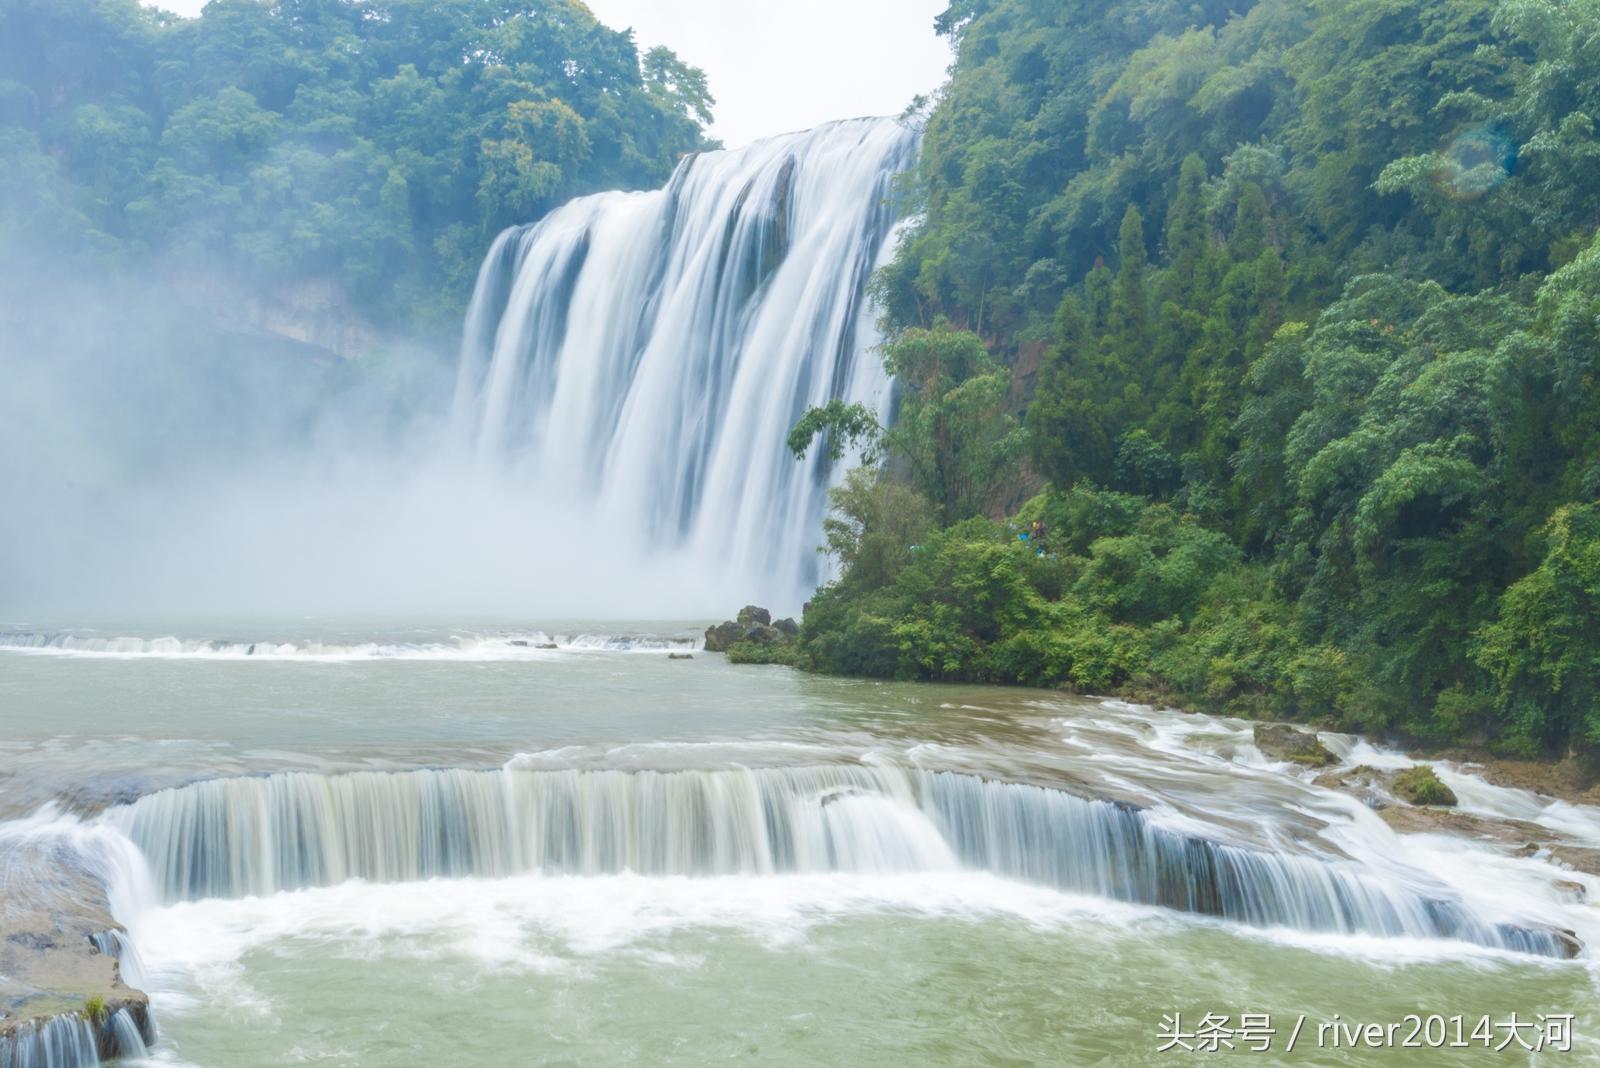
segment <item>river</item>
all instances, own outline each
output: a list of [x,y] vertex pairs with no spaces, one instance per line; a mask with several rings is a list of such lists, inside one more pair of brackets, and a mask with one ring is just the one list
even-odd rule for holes
[[[127,934],[122,977],[151,995],[152,1063],[230,1068],[309,1062],[349,1065],[698,1064],[1157,1064],[1211,1056],[1162,1047],[1216,1013],[1241,1053],[1269,1027],[1267,1064],[1595,1063],[1600,1014],[1594,951],[1564,960],[1543,932],[1568,929],[1589,946],[1600,940],[1599,880],[1502,844],[1434,834],[1398,835],[1356,798],[1311,784],[1311,772],[1264,758],[1245,723],[1037,691],[821,679],[782,668],[738,667],[697,649],[695,624],[478,621],[446,624],[314,620],[10,627],[0,638],[0,850],[45,842],[110,885],[110,909]],[[1338,1024],[1403,1024],[1410,1014],[1501,1024],[1572,1015],[1571,1053],[1466,1048],[1333,1048]],[[1441,765],[1470,813],[1545,826],[1553,840],[1600,847],[1600,811],[1499,788]],[[1346,764],[1406,762],[1353,737],[1323,736]],[[9,906],[55,884],[42,863],[4,881]],[[1283,1048],[1303,1017],[1295,1053]]]

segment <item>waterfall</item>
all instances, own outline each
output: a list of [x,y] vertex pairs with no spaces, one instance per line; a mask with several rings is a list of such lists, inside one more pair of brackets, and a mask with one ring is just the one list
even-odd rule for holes
[[786,433],[806,408],[835,399],[865,403],[887,417],[890,398],[865,287],[890,249],[895,178],[914,158],[917,136],[896,121],[852,120],[683,160],[666,189],[644,193],[609,193],[575,200],[532,225],[501,234],[483,264],[466,321],[453,415],[454,435],[483,471],[511,478],[546,509],[610,534],[635,551],[677,549],[745,583],[746,594],[785,604],[816,585],[816,547],[835,466],[820,458],[799,464],[785,448]]
[[136,1012],[125,1008],[107,1012],[94,1022],[81,1013],[66,1013],[38,1020],[23,1020],[8,1031],[0,1031],[0,1068],[91,1068],[111,1059],[141,1059],[147,1056],[154,1030],[143,1007]]
[[1418,872],[1404,878],[1354,863],[1228,844],[1163,828],[1141,810],[1031,785],[994,782],[967,774],[881,765],[656,771],[584,770],[431,770],[330,775],[299,773],[215,780],[155,793],[101,817],[128,836],[148,859],[158,895],[168,901],[253,895],[360,879],[390,882],[457,876],[502,877],[515,874],[771,875],[780,873],[989,871],[1069,891],[1212,916],[1246,924],[1321,932],[1446,938],[1552,956],[1566,955],[1553,933],[1480,918],[1449,889]]
[[127,1059],[141,1059],[148,1055],[145,1031],[138,1020],[125,1008],[112,1014],[111,1019],[112,1034],[118,1056]]
[[75,1013],[57,1016],[41,1021],[24,1021],[9,1035],[0,1038],[0,1068],[80,1068],[100,1064],[98,1044],[95,1028],[81,1015]]

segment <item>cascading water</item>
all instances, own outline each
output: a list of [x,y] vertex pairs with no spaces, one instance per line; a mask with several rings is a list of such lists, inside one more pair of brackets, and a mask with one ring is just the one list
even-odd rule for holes
[[[86,1068],[100,1063],[96,1030],[85,1017],[73,1014],[59,1016],[40,1022],[26,1022],[19,1026],[13,1035],[0,1042],[0,1068]],[[144,1051],[142,1040],[138,1050]]]
[[865,299],[867,281],[890,247],[895,177],[914,159],[917,136],[894,120],[854,120],[684,160],[666,189],[648,193],[608,193],[571,202],[535,224],[500,235],[483,266],[467,318],[453,417],[457,437],[484,469],[518,479],[542,506],[619,538],[636,552],[676,548],[732,577],[749,595],[788,605],[815,585],[820,522],[837,464],[796,462],[785,446],[787,431],[806,408],[838,398],[888,412],[890,386],[876,352],[874,317]]
[[1030,785],[991,782],[973,775],[887,766],[827,767],[623,772],[614,770],[365,772],[334,776],[302,773],[210,781],[152,794],[102,817],[127,835],[149,860],[157,893],[167,901],[258,895],[360,879],[391,883],[449,876],[505,877],[516,874],[768,875],[781,873],[990,871],[1065,890],[1208,915],[1256,926],[1285,926],[1305,931],[1444,938],[1550,956],[1566,955],[1552,933],[1479,918],[1446,888],[1419,874],[1404,880],[1354,865],[1225,844],[1164,829],[1139,810]]

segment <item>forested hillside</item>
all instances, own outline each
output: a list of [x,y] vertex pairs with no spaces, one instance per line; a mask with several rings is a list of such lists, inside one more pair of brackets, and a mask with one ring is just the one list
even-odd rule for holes
[[[845,566],[841,580],[819,592],[806,618],[802,656],[821,670],[884,676],[1008,681],[1130,693],[1195,708],[1306,719],[1536,754],[1600,747],[1600,121],[1600,4],[1590,0],[1205,0],[957,0],[939,21],[959,52],[952,80],[930,109],[916,190],[924,215],[879,283],[895,338],[887,354],[905,389],[898,425],[881,435],[857,411],[816,412],[793,443],[802,450],[816,430],[873,439],[884,460],[840,491],[828,546]],[[998,517],[1042,487],[1010,522]]]
[[535,218],[569,196],[605,188],[658,186],[684,153],[701,147],[712,101],[703,74],[659,47],[641,57],[630,35],[602,26],[578,0],[212,0],[198,19],[178,19],[125,0],[0,0],[0,240],[9,254],[134,276],[174,263],[259,286],[317,278],[339,286],[357,311],[391,326],[455,328],[477,266],[495,231]]

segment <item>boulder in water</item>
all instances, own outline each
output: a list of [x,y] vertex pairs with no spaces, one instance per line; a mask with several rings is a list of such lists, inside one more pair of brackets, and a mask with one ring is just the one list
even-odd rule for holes
[[1395,774],[1391,782],[1394,793],[1403,800],[1414,805],[1436,805],[1449,807],[1457,805],[1458,800],[1453,791],[1438,778],[1431,765],[1421,764]]
[[693,659],[693,654],[685,652],[668,652],[668,660],[689,660]]
[[1320,775],[1315,780],[1315,785],[1328,789],[1339,790],[1352,794],[1372,809],[1379,810],[1387,808],[1393,800],[1389,787],[1390,774],[1368,765],[1361,765],[1353,768],[1331,770]]
[[744,638],[745,626],[733,621],[726,621],[706,629],[704,643],[704,649],[708,652],[726,652],[728,647]]
[[1284,723],[1257,723],[1254,728],[1254,742],[1268,759],[1286,761],[1311,767],[1326,767],[1337,762],[1337,758],[1320,741],[1315,734]]
[[793,619],[782,619],[773,624],[769,610],[748,604],[739,611],[736,618],[708,628],[705,634],[704,650],[727,653],[734,662],[752,664],[794,664],[797,658],[799,626]]
[[766,609],[752,605],[747,605],[739,611],[736,617],[736,621],[747,626],[751,625],[770,626],[772,621],[770,612]]
[[1588,895],[1587,888],[1584,884],[1575,880],[1554,880],[1551,886],[1570,901],[1576,903],[1581,903],[1585,901]]

